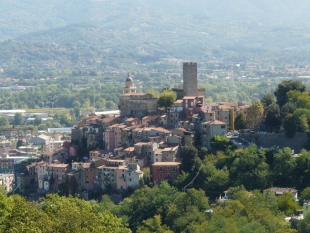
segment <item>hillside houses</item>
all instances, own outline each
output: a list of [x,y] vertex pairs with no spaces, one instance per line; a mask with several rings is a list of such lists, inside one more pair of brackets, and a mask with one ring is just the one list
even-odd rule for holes
[[[67,187],[70,194],[95,192],[101,190],[119,192],[130,187],[134,189],[138,187],[142,179],[147,183],[159,183],[165,180],[174,181],[180,173],[182,166],[182,162],[180,158],[180,152],[183,146],[199,145],[209,147],[211,139],[216,135],[225,136],[229,127],[233,127],[235,117],[240,112],[247,113],[248,105],[229,103],[218,103],[206,104],[202,89],[198,89],[196,80],[191,84],[192,79],[198,77],[187,77],[188,72],[185,72],[184,77],[190,87],[183,86],[183,89],[179,89],[178,98],[167,112],[159,112],[155,106],[157,100],[144,93],[137,93],[131,77],[126,78],[123,93],[120,97],[120,116],[110,115],[97,115],[93,113],[83,119],[71,129],[71,144],[64,143],[46,151],[42,157],[42,161],[33,163],[27,166],[30,180],[42,193],[57,189],[59,185]],[[192,73],[197,73],[197,63],[185,64],[185,69],[194,69]]]

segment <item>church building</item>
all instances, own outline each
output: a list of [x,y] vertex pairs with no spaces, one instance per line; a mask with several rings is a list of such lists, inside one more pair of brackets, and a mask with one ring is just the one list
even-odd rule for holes
[[152,113],[156,113],[157,111],[157,101],[158,99],[153,97],[151,94],[145,93],[138,93],[135,86],[132,78],[131,78],[129,74],[125,81],[125,84],[123,89],[123,93],[120,97],[120,102],[119,106],[120,112],[122,116],[130,117],[134,117],[141,118],[147,113],[151,114]]

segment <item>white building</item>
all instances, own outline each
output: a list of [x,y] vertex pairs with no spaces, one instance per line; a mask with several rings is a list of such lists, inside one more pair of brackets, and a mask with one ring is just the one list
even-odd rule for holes
[[127,187],[135,188],[139,187],[140,183],[139,183],[141,178],[143,178],[143,173],[140,169],[140,166],[137,164],[128,164],[127,170],[127,174],[126,179]]
[[14,174],[0,174],[0,185],[1,185],[6,189],[4,190],[8,191],[12,190],[12,187],[14,179]]
[[29,143],[37,145],[48,145],[50,141],[50,137],[42,134],[43,135],[36,136],[30,139],[29,142]]

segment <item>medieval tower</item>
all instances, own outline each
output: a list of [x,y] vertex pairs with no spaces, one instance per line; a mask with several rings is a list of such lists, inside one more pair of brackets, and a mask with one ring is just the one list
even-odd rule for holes
[[184,62],[183,65],[183,95],[186,96],[197,96],[198,94],[197,74],[197,62]]

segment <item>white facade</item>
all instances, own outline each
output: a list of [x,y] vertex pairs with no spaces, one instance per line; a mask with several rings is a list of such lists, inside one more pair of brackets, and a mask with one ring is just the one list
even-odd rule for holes
[[12,190],[12,187],[14,179],[14,174],[0,174],[0,185],[1,185],[6,189],[4,190],[8,191]]
[[140,185],[140,179],[143,178],[143,173],[140,169],[140,166],[136,164],[130,164],[129,166],[128,164],[126,180],[127,186],[128,187],[136,188],[137,187]]
[[30,143],[37,145],[43,144],[44,145],[48,145],[50,140],[50,137],[42,134],[43,135],[36,136],[30,139],[29,142]]

